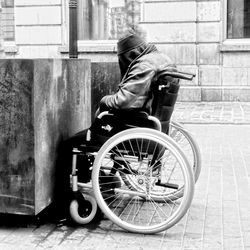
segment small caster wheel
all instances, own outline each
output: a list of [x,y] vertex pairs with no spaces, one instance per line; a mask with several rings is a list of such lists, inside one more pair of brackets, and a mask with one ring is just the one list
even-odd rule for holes
[[72,219],[75,223],[83,225],[84,224],[90,223],[95,217],[97,212],[97,203],[94,197],[88,194],[83,193],[82,192],[80,197],[80,195],[76,198],[71,201],[69,209],[70,211],[70,215]]

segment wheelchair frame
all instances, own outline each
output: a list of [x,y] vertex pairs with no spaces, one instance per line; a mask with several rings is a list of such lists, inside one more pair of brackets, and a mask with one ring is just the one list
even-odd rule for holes
[[[192,135],[179,124],[174,122],[170,122],[170,128],[168,134],[163,133],[160,120],[153,116],[146,117],[155,124],[155,129],[138,127],[124,130],[114,135],[105,142],[98,151],[88,151],[88,146],[73,149],[71,181],[72,190],[75,195],[70,205],[70,213],[73,220],[79,224],[86,224],[93,220],[99,212],[99,208],[110,220],[120,227],[130,232],[143,233],[157,233],[167,229],[174,225],[185,215],[191,204],[194,192],[194,185],[200,174],[201,162],[199,148]],[[89,155],[93,162],[90,161],[87,171],[91,171],[91,177],[89,181],[81,182],[78,180],[77,165],[77,156],[80,154]],[[179,140],[180,136],[184,136],[186,143],[190,145],[191,156],[191,160],[187,158],[186,153],[181,149]],[[179,72],[174,72],[175,77],[186,79],[191,77]],[[107,111],[100,114],[99,119],[111,114]],[[89,132],[87,134],[87,141],[91,140]],[[145,148],[145,141],[147,141],[147,151]],[[154,160],[154,155],[159,158]],[[151,219],[147,218],[150,213]],[[172,77],[173,72],[169,72]]]

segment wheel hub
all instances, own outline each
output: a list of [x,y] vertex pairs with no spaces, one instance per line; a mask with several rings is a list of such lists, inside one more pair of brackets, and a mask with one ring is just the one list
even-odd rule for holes
[[144,179],[141,177],[139,177],[138,180],[137,180],[139,185],[143,185],[144,183]]

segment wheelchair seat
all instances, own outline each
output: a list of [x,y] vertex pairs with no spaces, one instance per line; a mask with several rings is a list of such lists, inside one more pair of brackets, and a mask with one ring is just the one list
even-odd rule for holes
[[146,111],[141,109],[137,109],[119,110],[112,109],[108,111],[102,116],[95,119],[90,128],[91,134],[91,144],[98,146],[102,146],[104,142],[112,136],[122,131],[130,128],[143,127],[149,128],[156,129],[158,125],[153,120],[149,119],[149,115]]

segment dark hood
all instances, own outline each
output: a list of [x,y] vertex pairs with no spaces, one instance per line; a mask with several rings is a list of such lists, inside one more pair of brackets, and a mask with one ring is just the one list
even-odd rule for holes
[[134,34],[132,34],[120,40],[119,40],[117,44],[117,51],[119,64],[121,75],[121,79],[123,78],[127,71],[130,65],[131,67],[132,65],[131,63],[143,55],[144,55],[157,50],[155,46],[153,45],[147,44],[143,39],[138,36]]

